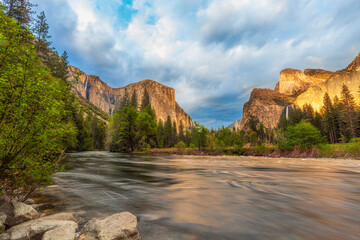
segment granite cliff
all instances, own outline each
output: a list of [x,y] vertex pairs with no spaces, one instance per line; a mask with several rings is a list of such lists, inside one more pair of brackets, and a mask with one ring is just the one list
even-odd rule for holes
[[[164,123],[169,115],[174,122],[179,126],[181,122],[185,129],[192,126],[192,120],[188,114],[183,110],[175,100],[175,90],[152,80],[144,80],[119,88],[113,88],[109,86],[98,77],[92,75],[88,75],[82,72],[77,68],[70,65],[69,70],[70,76],[68,81],[74,81],[74,91],[80,96],[88,100],[93,104],[108,114],[113,114],[116,107],[120,102],[126,91],[131,96],[135,90],[137,97],[139,107],[140,106],[142,97],[146,88],[149,94],[150,103],[156,114],[157,120],[162,120]],[[74,80],[76,76],[78,80]]]
[[243,129],[252,115],[257,118],[268,128],[276,128],[281,115],[287,106],[297,106],[301,108],[307,103],[311,105],[315,111],[320,111],[323,104],[323,98],[326,91],[332,100],[336,96],[340,97],[342,85],[346,84],[354,96],[356,101],[360,101],[360,96],[358,92],[360,84],[360,53],[351,64],[345,69],[334,72],[318,69],[305,69],[304,71],[293,69],[285,69],[280,72],[279,81],[274,90],[270,89],[253,89],[249,101],[244,104],[243,111],[243,118],[234,122],[229,128]]

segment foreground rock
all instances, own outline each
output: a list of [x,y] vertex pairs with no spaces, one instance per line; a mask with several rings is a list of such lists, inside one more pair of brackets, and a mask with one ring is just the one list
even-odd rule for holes
[[82,240],[140,240],[141,238],[139,234],[137,223],[137,218],[132,214],[128,212],[124,212],[115,214],[103,220],[92,219],[85,225],[81,231],[81,235],[79,239]]
[[[13,240],[36,239],[42,239],[43,235],[47,232],[58,228],[63,227],[67,229],[73,229],[74,231],[79,227],[75,221],[74,216],[70,213],[60,213],[53,215],[49,216],[26,222],[8,229],[5,233],[0,236],[0,239],[5,240]],[[54,236],[55,233],[53,232],[48,234],[48,237]],[[56,239],[54,238],[46,238],[49,239]]]
[[76,228],[73,226],[75,225],[64,225],[54,229],[47,232],[43,235],[42,240],[74,240],[76,236]]
[[38,212],[35,209],[28,205],[20,202],[12,201],[11,202],[7,202],[1,205],[0,207],[0,211],[6,214],[6,218],[5,225],[9,226],[9,227],[34,219],[38,216]]
[[7,217],[5,213],[4,212],[0,212],[0,234],[2,234],[5,230],[5,224],[4,226]]

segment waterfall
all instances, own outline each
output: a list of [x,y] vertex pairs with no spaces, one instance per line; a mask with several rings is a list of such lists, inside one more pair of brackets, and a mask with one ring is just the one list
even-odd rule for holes
[[289,115],[289,106],[286,106],[286,118],[288,121]]
[[85,90],[85,94],[86,93],[88,85],[88,77],[87,75],[84,83]]

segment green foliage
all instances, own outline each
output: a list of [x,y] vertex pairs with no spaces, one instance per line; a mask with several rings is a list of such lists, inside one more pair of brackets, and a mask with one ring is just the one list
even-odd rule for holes
[[144,142],[152,147],[156,147],[156,141],[157,131],[156,133],[157,128],[157,124],[154,110],[152,109],[150,105],[149,105],[143,109],[138,116],[136,120],[136,127],[138,138],[144,138],[143,140]]
[[170,116],[168,116],[166,121],[164,125],[164,147],[171,147],[173,145],[172,136],[173,136],[172,123]]
[[209,131],[205,126],[195,121],[194,124],[194,126],[191,133],[193,140],[195,144],[198,148],[200,150],[206,147],[207,142],[207,138]]
[[278,137],[278,146],[280,150],[292,150],[296,147],[302,150],[310,150],[314,146],[324,142],[323,138],[320,133],[318,129],[309,123],[304,121],[302,121],[294,126],[290,126],[283,134]]
[[186,144],[182,141],[178,142],[176,145],[175,143],[175,149],[176,147],[179,153],[184,153],[186,146]]
[[27,29],[20,27],[16,21],[8,17],[1,11],[0,16],[0,100],[0,185],[7,195],[16,195],[21,198],[25,198],[39,187],[49,184],[51,180],[51,175],[59,169],[58,162],[61,158],[63,146],[61,141],[69,130],[67,125],[62,125],[62,117],[65,113],[63,96],[68,90],[67,85],[62,81],[53,77],[48,68],[44,65],[37,52],[33,43],[33,37]]
[[348,157],[353,158],[360,159],[360,141],[350,141],[349,143],[345,143],[327,144],[320,144],[318,147],[320,154],[320,156],[324,157],[328,157],[335,158],[342,157],[346,158]]
[[14,19],[20,24],[24,26],[29,26],[31,22],[32,19],[31,14],[33,14],[32,7],[37,6],[29,2],[28,0],[3,0],[4,5],[6,8],[6,14],[10,17]]
[[137,95],[135,90],[134,88],[133,93],[131,97],[130,104],[133,105],[137,110],[138,106]]

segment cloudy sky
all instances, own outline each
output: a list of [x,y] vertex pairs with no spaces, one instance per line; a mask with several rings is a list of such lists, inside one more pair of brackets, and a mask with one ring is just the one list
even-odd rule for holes
[[341,69],[348,65],[360,51],[360,4],[358,0],[164,0],[31,0],[38,5],[36,12],[44,10],[48,19],[52,44],[59,52],[66,50],[69,56],[70,64],[75,65],[88,74],[97,75],[112,87],[119,87],[145,79],[151,79],[175,88],[177,101],[192,118],[210,127],[226,126],[241,118],[243,104],[247,101],[252,88],[257,87],[274,88],[281,70],[285,68],[323,68],[329,70]]

